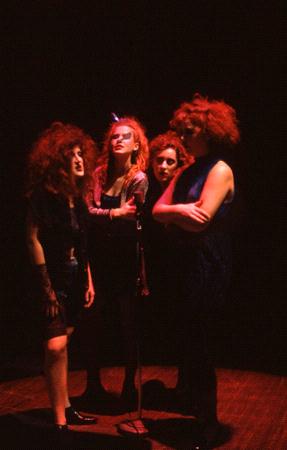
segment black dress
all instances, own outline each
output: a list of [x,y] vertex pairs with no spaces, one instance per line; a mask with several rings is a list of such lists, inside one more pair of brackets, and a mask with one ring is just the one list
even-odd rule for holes
[[[213,362],[209,350],[209,324],[214,312],[222,307],[231,272],[231,252],[230,237],[228,231],[228,218],[230,214],[231,203],[223,203],[207,229],[199,233],[186,232],[174,226],[170,226],[170,236],[173,247],[173,259],[177,293],[177,339],[181,358],[179,369],[178,391],[182,393],[185,403],[191,405],[198,417],[205,421],[216,420],[216,377]],[[208,174],[212,168],[220,159],[210,155],[199,158],[182,173],[176,185],[173,197],[173,203],[189,203],[199,200],[201,192]]]
[[[53,337],[66,334],[66,327],[75,325],[85,300],[84,296],[88,286],[87,268],[88,264],[87,251],[87,228],[88,212],[84,202],[81,198],[75,199],[75,207],[70,209],[67,199],[62,196],[40,188],[31,195],[28,206],[31,215],[39,230],[39,240],[43,248],[47,268],[52,286],[62,307],[59,314],[54,318],[46,318],[42,311],[39,316],[42,322],[41,326],[45,340]],[[70,257],[71,249],[74,249],[74,257]]]

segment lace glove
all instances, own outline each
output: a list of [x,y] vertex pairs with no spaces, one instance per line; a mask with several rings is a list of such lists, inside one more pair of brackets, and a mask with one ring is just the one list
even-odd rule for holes
[[43,308],[45,313],[47,317],[53,318],[59,314],[60,305],[56,296],[55,292],[52,287],[51,283],[46,264],[35,265],[35,271],[43,303]]

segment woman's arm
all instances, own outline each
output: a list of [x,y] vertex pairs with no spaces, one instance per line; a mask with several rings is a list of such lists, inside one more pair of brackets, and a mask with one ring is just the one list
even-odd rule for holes
[[172,223],[177,225],[187,231],[198,232],[203,231],[208,225],[223,202],[233,191],[234,185],[233,176],[231,168],[221,160],[210,171],[203,187],[199,201],[193,203],[181,204],[172,204],[173,193],[178,177],[174,179],[155,205],[153,209],[153,215],[155,219],[165,224]]
[[146,174],[139,172],[135,177],[127,189],[123,193],[123,198],[127,201],[123,203],[120,208],[112,209],[110,214],[112,219],[118,217],[128,220],[135,220],[137,208],[136,201],[135,197],[136,193],[140,193],[141,200],[144,202],[146,194],[148,187],[148,180]]
[[134,199],[132,198],[127,201],[118,208],[106,209],[95,206],[94,197],[94,193],[92,188],[88,193],[85,199],[87,207],[93,221],[100,223],[104,223],[111,220],[119,218],[129,220],[135,220],[136,207],[134,204]]
[[45,264],[45,257],[43,248],[38,238],[39,231],[38,226],[33,219],[32,213],[29,209],[27,217],[26,236],[29,255],[31,260],[32,264],[37,265]]
[[105,209],[95,206],[94,199],[94,194],[92,190],[90,190],[87,195],[86,194],[85,200],[89,213],[93,218],[95,220],[105,221],[106,220],[110,220],[110,209]]
[[84,306],[85,308],[89,308],[93,303],[94,301],[95,293],[94,286],[91,274],[90,266],[89,263],[87,267],[88,283],[88,287],[85,294],[85,302]]
[[135,200],[135,193],[141,193],[142,201],[144,201],[148,187],[148,181],[146,175],[140,171],[135,177],[128,188],[122,194],[126,200],[119,208],[111,209],[110,212],[110,218],[112,219],[117,218],[121,218],[127,220],[135,220],[137,208]]
[[51,283],[46,264],[44,251],[38,237],[39,229],[37,224],[33,219],[32,212],[29,210],[27,218],[27,226],[26,230],[28,251],[30,256],[31,261],[35,268],[35,272],[40,289],[42,300],[44,305],[44,309],[47,316],[51,317],[55,317],[59,312],[60,305],[59,304]]

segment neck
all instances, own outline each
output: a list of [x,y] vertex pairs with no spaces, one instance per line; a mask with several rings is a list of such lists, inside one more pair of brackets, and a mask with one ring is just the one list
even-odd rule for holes
[[68,199],[70,209],[71,208],[75,207],[74,206],[74,200],[73,196],[69,196]]
[[115,176],[119,177],[124,175],[128,172],[131,167],[131,163],[130,158],[124,161],[122,160],[115,160],[114,163],[114,172]]
[[196,158],[199,157],[209,154],[209,149],[207,141],[201,138],[197,138],[199,139],[194,139],[189,149],[189,153]]
[[171,181],[164,181],[159,183],[161,184],[160,185],[162,192],[167,188],[170,182]]

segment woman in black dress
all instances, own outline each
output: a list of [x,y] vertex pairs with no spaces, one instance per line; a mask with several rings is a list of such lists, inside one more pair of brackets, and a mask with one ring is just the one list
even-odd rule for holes
[[134,377],[137,365],[136,342],[137,327],[135,313],[135,298],[137,274],[136,253],[136,210],[135,195],[139,195],[143,202],[148,186],[147,178],[145,173],[148,145],[143,126],[135,118],[123,117],[109,127],[105,139],[101,158],[93,175],[93,181],[87,198],[87,202],[91,223],[89,249],[92,273],[97,291],[97,302],[95,306],[95,314],[97,322],[95,333],[95,351],[94,358],[90,360],[88,370],[88,380],[85,396],[97,402],[104,402],[108,397],[101,382],[100,373],[101,362],[108,363],[117,347],[116,343],[121,338],[124,352],[125,374],[121,396],[124,407],[136,403],[136,391]]
[[144,207],[144,224],[143,229],[145,240],[146,270],[151,297],[147,303],[145,317],[146,321],[145,328],[149,335],[147,341],[151,340],[153,343],[152,350],[154,356],[160,357],[163,353],[167,354],[166,347],[167,339],[169,349],[173,348],[173,341],[171,333],[173,326],[173,322],[174,314],[170,312],[175,306],[172,293],[174,284],[172,281],[173,276],[171,256],[172,258],[172,249],[166,227],[162,224],[154,220],[152,213],[153,206],[162,194],[178,171],[190,164],[191,160],[185,149],[181,140],[174,131],[169,130],[165,133],[159,135],[150,141],[149,146],[149,165],[147,173],[148,175],[149,186]]
[[233,171],[224,159],[225,152],[234,147],[239,140],[239,131],[235,110],[223,101],[213,101],[196,94],[191,102],[184,103],[175,112],[170,124],[182,139],[188,152],[195,158],[195,162],[173,179],[169,186],[155,205],[153,211],[154,218],[169,228],[174,246],[173,260],[177,281],[177,299],[180,313],[178,317],[178,337],[181,342],[180,351],[182,358],[179,369],[177,391],[182,401],[182,407],[196,414],[203,426],[207,438],[212,439],[218,428],[215,369],[208,348],[208,322],[215,310],[219,309],[222,303],[230,275],[231,265],[231,251],[228,230],[228,219],[235,192]]
[[90,307],[94,299],[94,290],[89,267],[86,248],[87,210],[83,199],[96,154],[96,145],[92,139],[76,126],[55,122],[41,134],[35,143],[29,156],[27,192],[28,201],[27,234],[28,249],[34,269],[39,292],[39,315],[42,324],[45,354],[45,373],[50,400],[54,415],[54,422],[56,430],[66,430],[68,424],[86,424],[95,423],[95,418],[83,416],[72,408],[68,397],[67,376],[68,359],[67,352],[68,340],[74,329],[81,307]]

